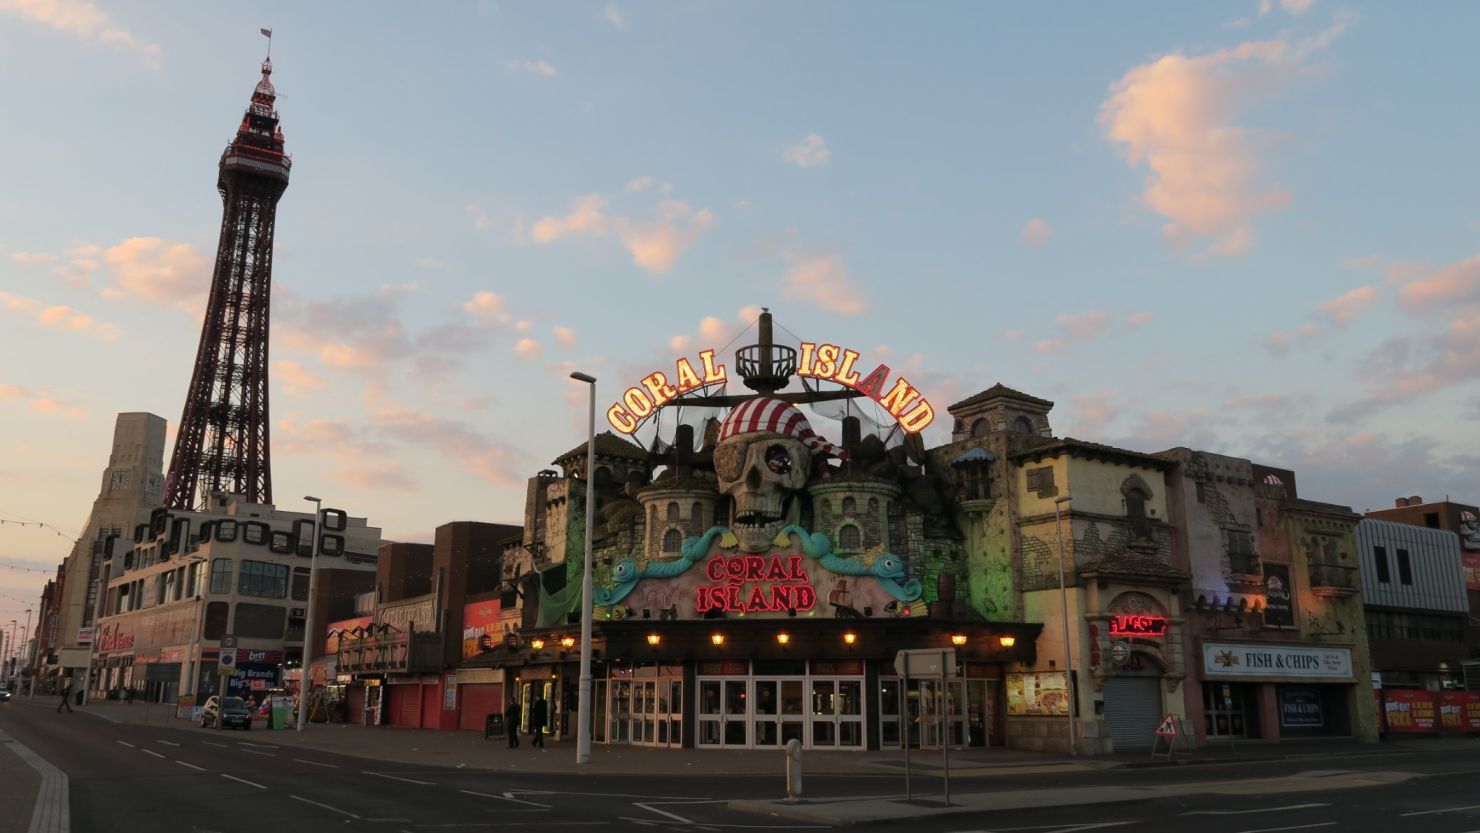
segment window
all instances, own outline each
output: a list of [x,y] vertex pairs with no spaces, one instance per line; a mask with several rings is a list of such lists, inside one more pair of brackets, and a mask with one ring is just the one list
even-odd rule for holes
[[848,524],[840,528],[838,538],[840,551],[855,551],[861,549],[861,538],[859,529],[856,525]]
[[1400,548],[1397,551],[1398,566],[1400,581],[1403,585],[1413,585],[1409,552],[1405,549]]
[[289,568],[285,565],[243,559],[238,580],[238,592],[245,596],[280,599],[287,597],[287,581]]
[[682,540],[682,534],[680,530],[676,528],[670,528],[664,532],[662,540],[662,552],[667,553],[676,553],[681,550]]
[[1425,527],[1437,529],[1440,528],[1440,522],[1438,513],[1425,513],[1424,516]]
[[671,502],[667,505],[666,514],[666,520],[677,522],[680,518],[680,512],[678,502]]
[[231,583],[233,575],[232,559],[218,558],[211,561],[210,592],[214,594],[225,594],[231,592]]
[[211,602],[206,605],[203,638],[207,640],[217,640],[226,633],[229,605],[225,602]]
[[973,422],[970,436],[973,438],[980,438],[986,436],[990,430],[990,424],[986,418],[980,418]]
[[309,569],[303,568],[295,568],[293,573],[292,584],[292,599],[296,601],[306,601],[308,597],[308,592],[310,580],[310,573]]
[[856,499],[851,496],[843,498],[842,505],[842,514],[845,516],[851,516],[856,515],[857,511]]
[[1385,547],[1379,546],[1374,546],[1374,556],[1377,578],[1380,583],[1391,583],[1391,578],[1389,564]]
[[1012,426],[1012,430],[1017,433],[1028,434],[1034,433],[1032,422],[1028,417],[1020,415],[1014,419]]
[[[267,639],[281,639],[284,635],[286,610],[282,607],[242,602],[236,606],[233,632],[240,637]],[[244,573],[246,564],[252,562],[244,562]]]
[[1230,530],[1227,534],[1230,568],[1233,573],[1252,575],[1260,573],[1252,542],[1252,536],[1247,532]]

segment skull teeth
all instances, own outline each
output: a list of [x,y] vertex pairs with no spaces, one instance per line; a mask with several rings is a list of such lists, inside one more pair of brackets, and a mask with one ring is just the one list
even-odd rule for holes
[[760,512],[752,512],[735,516],[735,525],[740,528],[763,528],[780,522],[783,518],[778,514],[772,514]]

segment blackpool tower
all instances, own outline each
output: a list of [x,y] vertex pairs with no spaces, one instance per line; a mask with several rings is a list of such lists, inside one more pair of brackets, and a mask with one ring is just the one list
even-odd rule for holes
[[217,185],[224,204],[217,254],[198,350],[165,484],[165,506],[174,509],[205,509],[215,492],[240,494],[253,503],[271,503],[268,367],[271,272],[276,205],[288,184],[291,158],[284,153],[269,59],[262,64],[262,75],[234,138],[222,154]]

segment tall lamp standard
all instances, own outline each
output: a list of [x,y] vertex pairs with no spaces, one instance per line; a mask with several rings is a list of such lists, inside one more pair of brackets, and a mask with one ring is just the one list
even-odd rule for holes
[[588,451],[585,473],[587,482],[585,512],[584,552],[581,603],[581,637],[578,700],[578,733],[576,763],[581,764],[590,763],[592,736],[592,717],[591,713],[592,685],[593,569],[594,487],[596,390],[596,377],[578,371],[570,373],[570,378],[589,385]]
[[1063,638],[1066,667],[1066,685],[1068,689],[1069,713],[1069,728],[1068,733],[1069,751],[1070,755],[1077,755],[1076,744],[1076,729],[1075,725],[1077,710],[1076,698],[1077,694],[1074,678],[1074,667],[1070,644],[1070,616],[1064,565],[1064,551],[1060,517],[1061,505],[1071,500],[1071,495],[1065,495],[1055,499],[1055,522],[1059,561],[1059,578],[1063,619]]
[[32,663],[31,652],[27,646],[29,631],[29,624],[31,613],[31,609],[25,609],[26,619],[22,632],[20,647],[23,662],[25,663],[25,668],[33,672],[29,677],[28,694],[28,699],[34,699],[34,671],[31,667]]
[[9,620],[9,631],[8,650],[4,659],[4,670],[7,681],[15,670],[15,663],[12,656],[16,651],[16,627],[18,623],[16,619]]
[[319,550],[320,528],[322,517],[321,498],[305,495],[304,500],[315,504],[308,598],[308,608],[305,620],[305,629],[303,641],[299,698],[299,705],[296,728],[300,733],[305,727],[309,707],[311,654],[314,637],[314,607],[316,599],[317,574],[316,563]]

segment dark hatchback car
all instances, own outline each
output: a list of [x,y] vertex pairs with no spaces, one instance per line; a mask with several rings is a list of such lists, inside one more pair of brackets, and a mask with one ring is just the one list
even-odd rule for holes
[[[224,697],[212,696],[206,702],[201,713],[201,727],[208,728],[215,725],[219,728],[239,727],[245,730],[250,730],[252,721],[251,712],[241,697]],[[220,719],[217,725],[218,713]]]

